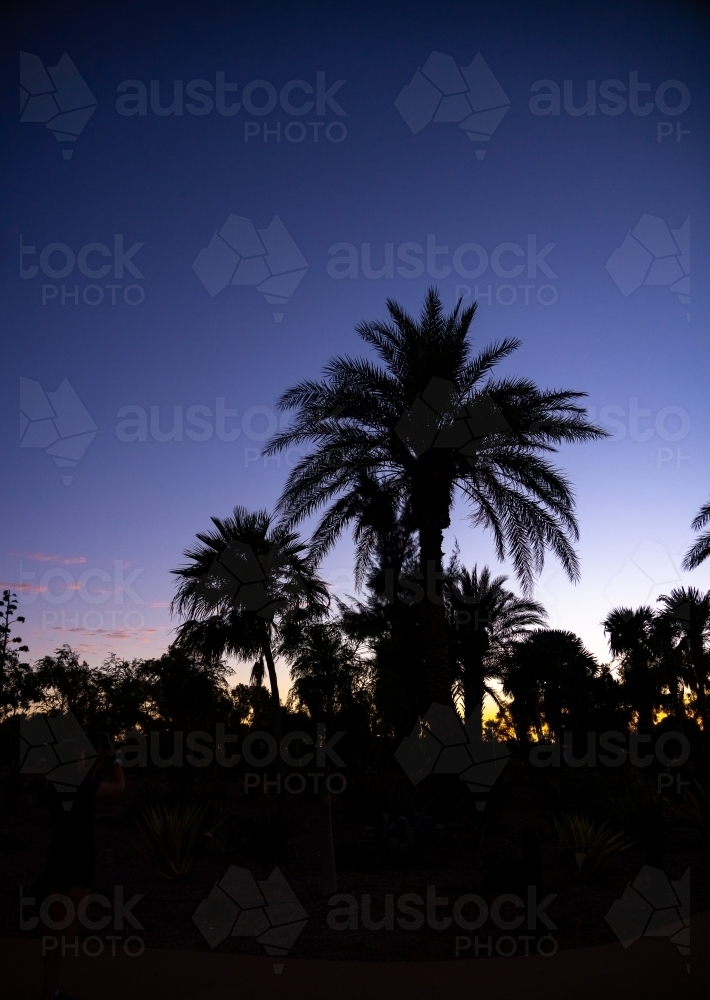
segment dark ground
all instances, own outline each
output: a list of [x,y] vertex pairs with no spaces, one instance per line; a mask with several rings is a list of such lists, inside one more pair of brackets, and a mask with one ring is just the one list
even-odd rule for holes
[[[426,898],[426,885],[436,885],[437,896],[448,896],[451,902],[467,892],[480,894],[490,903],[500,892],[525,892],[519,885],[522,830],[534,830],[539,837],[541,867],[537,895],[557,894],[546,910],[558,930],[537,932],[537,936],[551,932],[562,950],[617,941],[604,916],[645,863],[663,868],[670,879],[678,879],[691,868],[691,912],[710,911],[710,852],[705,841],[666,828],[651,849],[637,845],[624,853],[597,883],[580,882],[569,853],[561,849],[549,814],[540,807],[539,779],[521,774],[510,779],[504,795],[485,817],[466,819],[440,844],[409,865],[391,863],[386,856],[362,847],[363,817],[353,814],[344,797],[333,796],[334,835],[338,862],[338,893],[371,894],[373,918],[383,915],[384,894],[416,893]],[[114,885],[123,885],[125,900],[138,893],[144,896],[133,911],[146,930],[139,932],[147,947],[209,952],[209,947],[190,917],[231,863],[251,870],[257,879],[265,879],[275,866],[267,851],[235,846],[234,830],[243,816],[275,808],[275,796],[247,803],[237,782],[224,780],[212,789],[220,816],[227,817],[215,834],[218,843],[208,840],[189,874],[169,881],[156,874],[136,850],[143,843],[124,803],[97,803],[95,828],[98,853],[94,891],[112,898]],[[318,802],[289,797],[288,818],[295,829],[293,846],[278,864],[310,917],[291,952],[290,958],[368,961],[413,961],[454,959],[455,935],[470,933],[453,926],[439,932],[425,925],[415,932],[398,928],[378,931],[329,929],[325,920],[330,907],[320,891],[321,811]],[[0,936],[36,938],[40,932],[20,932],[18,920],[19,886],[28,894],[43,868],[49,837],[47,812],[27,790],[10,808],[4,806],[0,818]],[[215,949],[220,953],[264,955],[255,939],[230,937]],[[506,934],[526,933],[496,929],[490,920],[475,932],[481,941]],[[657,941],[658,945],[678,953],[669,941]],[[129,788],[136,779],[129,774]]]

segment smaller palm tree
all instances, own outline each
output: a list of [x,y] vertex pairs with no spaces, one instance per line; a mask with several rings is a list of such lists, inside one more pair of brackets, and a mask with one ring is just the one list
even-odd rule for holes
[[659,620],[669,625],[676,638],[676,651],[680,654],[682,666],[680,672],[681,677],[686,680],[694,695],[698,715],[706,732],[710,723],[708,700],[710,689],[710,591],[704,594],[695,587],[676,588],[668,595],[663,595],[658,599],[662,606]]
[[663,707],[662,687],[662,673],[657,616],[651,607],[643,606],[634,610],[623,607],[614,608],[602,623],[608,638],[609,649],[618,662],[625,695],[630,706],[637,713],[637,727],[640,732],[647,733],[653,729],[655,709]]
[[236,505],[231,516],[224,519],[212,517],[214,529],[197,535],[198,543],[183,552],[189,564],[172,571],[180,580],[170,610],[184,619],[177,631],[177,646],[212,659],[231,654],[242,660],[264,659],[271,689],[275,736],[281,738],[281,717],[280,698],[274,658],[281,630],[288,621],[324,612],[329,602],[327,586],[318,576],[308,555],[306,546],[293,531],[275,523],[266,510],[251,511]]
[[[284,629],[280,651],[290,663],[290,673],[293,683],[291,695],[294,701],[306,707],[312,719],[325,723],[319,734],[319,745],[332,730],[336,713],[351,707],[362,690],[368,675],[368,665],[359,654],[357,642],[346,637],[338,621],[321,622],[312,621],[301,625],[291,625]],[[323,847],[322,886],[323,895],[330,895],[337,891],[337,876],[335,862],[330,794],[326,785],[322,792]],[[325,760],[326,773],[329,765]]]
[[599,667],[578,636],[569,631],[536,629],[514,644],[502,667],[501,677],[505,694],[512,697],[509,709],[519,739],[526,740],[531,732],[540,737],[545,729],[560,736],[567,727],[586,730],[593,708],[593,695],[592,682],[599,672]]
[[345,634],[337,620],[294,625],[284,630],[280,651],[289,663],[292,683],[291,695],[294,700],[305,707],[311,717],[332,724],[336,713],[351,708],[363,688],[368,676],[368,665],[359,652],[359,644]]
[[696,568],[710,556],[710,530],[703,531],[702,529],[710,527],[710,501],[702,506],[691,526],[694,531],[702,532],[686,554],[682,564],[684,570],[692,570]]
[[457,693],[463,696],[466,716],[482,703],[486,692],[497,701],[496,693],[487,685],[486,681],[499,675],[502,662],[514,642],[522,637],[528,629],[544,627],[548,616],[543,606],[534,600],[520,597],[506,587],[507,577],[503,575],[493,578],[489,568],[467,570],[460,562],[456,551],[447,568],[447,610],[450,623],[449,644],[454,666],[454,676]]

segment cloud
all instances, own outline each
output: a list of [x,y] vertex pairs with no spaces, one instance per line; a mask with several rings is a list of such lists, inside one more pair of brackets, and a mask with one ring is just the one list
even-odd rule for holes
[[14,558],[25,558],[34,561],[59,563],[63,565],[84,564],[88,561],[85,556],[64,557],[40,552],[30,553],[24,553],[20,552],[9,554]]

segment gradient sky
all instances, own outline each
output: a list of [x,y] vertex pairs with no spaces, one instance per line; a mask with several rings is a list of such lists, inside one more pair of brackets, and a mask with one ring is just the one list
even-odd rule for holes
[[[383,317],[388,296],[416,311],[428,286],[436,283],[447,306],[477,285],[481,305],[473,327],[476,346],[514,334],[523,344],[500,372],[530,376],[544,386],[584,390],[615,439],[563,450],[557,460],[576,486],[582,581],[573,587],[550,558],[538,588],[554,626],[575,630],[599,658],[608,658],[600,621],[613,605],[648,603],[680,582],[710,588],[710,567],[682,575],[679,561],[693,538],[689,523],[710,492],[707,387],[708,104],[706,20],[690,3],[440,4],[208,3],[22,4],[4,43],[3,281],[6,322],[2,366],[3,509],[0,578],[21,592],[27,623],[21,631],[35,658],[67,641],[95,664],[111,650],[127,656],[159,654],[170,640],[171,569],[211,515],[227,515],[235,504],[272,507],[289,470],[257,456],[279,393],[341,352],[362,353],[355,323]],[[271,305],[255,287],[228,287],[211,297],[191,265],[232,213],[264,229],[277,215],[309,265],[287,304]],[[479,52],[511,103],[489,142],[472,142],[455,122],[431,122],[414,135],[394,103],[434,50],[466,68]],[[269,113],[155,115],[120,115],[116,105],[123,81],[158,81],[161,105],[171,104],[173,84],[201,80],[215,86],[218,72],[240,88],[225,101],[241,101],[244,85],[263,80],[278,94],[289,81],[342,86],[303,115],[290,114],[279,104]],[[604,266],[646,214],[678,230],[690,216],[693,284],[690,305],[665,285],[643,285],[624,295]],[[20,50],[54,67],[66,51],[97,103],[76,142],[59,142],[42,122],[21,122],[15,101]],[[18,447],[19,378],[53,392],[67,379],[98,430],[75,468],[60,468],[42,448]],[[29,275],[53,242],[78,252],[92,242],[112,248],[118,234],[141,277],[130,275],[89,278],[77,266],[66,277],[20,276],[19,243],[30,249],[21,264]],[[638,99],[648,113],[590,114],[533,114],[529,106],[536,81],[571,82],[574,107],[583,106],[588,80],[597,104],[607,105],[602,83],[649,84]],[[413,243],[425,246],[447,247],[432,264],[443,271],[463,243],[479,244],[489,257],[486,271],[470,281],[457,274],[365,277],[385,264],[385,246]],[[459,505],[446,538],[449,551],[457,538],[465,563],[496,563],[490,536],[470,528]],[[184,418],[193,406],[213,430],[207,441],[188,438],[159,441],[149,428],[152,407],[165,433],[178,406]],[[345,538],[322,569],[339,594],[353,593],[350,544]],[[140,406],[148,421],[147,441],[121,441],[119,410]],[[328,268],[338,242],[357,249],[358,277],[333,277]],[[657,273],[670,274],[677,252],[659,244]],[[216,431],[217,398],[237,414]],[[669,113],[685,93],[664,82],[680,81],[691,101],[680,114]],[[537,248],[552,276],[527,256],[529,238]],[[306,138],[289,142],[286,128],[303,122]],[[293,107],[310,99],[307,88],[289,92]],[[63,250],[44,258],[48,269],[60,270]],[[271,91],[256,87],[252,102],[262,105]],[[95,270],[104,262],[97,250],[86,261]],[[633,283],[633,265],[625,263],[622,277]],[[522,275],[504,276],[522,262]]]

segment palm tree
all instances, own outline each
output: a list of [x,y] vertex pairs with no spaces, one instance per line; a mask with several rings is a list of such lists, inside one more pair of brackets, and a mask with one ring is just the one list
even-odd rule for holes
[[[683,570],[691,570],[696,568],[706,559],[710,556],[710,530],[703,532],[685,555],[682,566]],[[710,524],[710,501],[702,506],[691,526],[694,531],[699,532]]]
[[[296,702],[306,707],[312,719],[325,721],[322,740],[332,731],[336,713],[352,707],[367,678],[367,665],[358,652],[358,643],[346,637],[337,621],[293,625],[284,630],[281,651],[290,664],[290,674],[293,682],[292,697]],[[326,774],[326,786],[322,789],[323,839],[322,890],[324,895],[331,895],[337,891],[337,874],[335,864],[330,793],[327,788],[329,764],[327,758],[324,762]]]
[[512,644],[531,628],[544,626],[547,616],[545,609],[536,601],[520,597],[505,587],[507,576],[492,577],[488,566],[479,573],[476,565],[470,571],[460,564],[456,552],[447,567],[448,598],[447,605],[450,622],[449,643],[454,666],[454,675],[464,701],[465,715],[469,716],[476,706],[481,706],[487,692],[497,701],[497,695],[485,684],[489,678],[498,676],[501,663]]
[[336,714],[352,707],[364,685],[367,675],[367,664],[359,653],[359,643],[347,637],[337,620],[294,625],[286,629],[280,651],[290,665],[290,674],[292,682],[291,695],[296,702],[306,707],[311,718],[323,720],[328,727],[332,727]]
[[[183,552],[189,564],[171,571],[180,579],[170,611],[185,619],[177,630],[176,647],[199,652],[209,660],[233,654],[243,660],[264,659],[270,683],[275,737],[281,739],[281,705],[274,659],[281,629],[288,620],[324,610],[329,600],[326,585],[316,574],[304,543],[284,525],[277,525],[266,510],[251,511],[236,505],[231,516],[224,519],[212,517],[214,529],[197,535],[198,543]],[[260,671],[257,667],[251,672],[255,680]]]
[[656,615],[649,606],[641,606],[634,611],[624,607],[614,608],[602,623],[604,630],[608,635],[608,643],[611,654],[618,660],[625,694],[629,703],[637,713],[637,727],[639,732],[650,733],[654,723],[654,711],[662,706],[662,673],[660,664]]
[[586,730],[594,707],[594,700],[592,683],[599,673],[599,667],[578,636],[570,631],[537,629],[531,632],[522,640],[514,643],[501,668],[503,691],[513,699],[509,706],[518,739],[527,740],[531,731],[541,737],[544,728],[560,736],[565,727]]
[[710,731],[710,714],[708,710],[708,693],[710,689],[710,591],[704,594],[694,587],[675,588],[670,595],[662,595],[659,600],[663,607],[659,618],[671,625],[677,640],[676,648],[682,659],[683,674],[695,696],[697,711],[705,732]]
[[473,356],[468,332],[477,307],[462,308],[460,303],[446,316],[436,289],[429,290],[418,323],[393,301],[387,300],[390,322],[362,323],[356,330],[384,364],[365,358],[338,357],[328,362],[322,381],[306,379],[280,396],[279,408],[296,411],[294,425],[275,436],[264,451],[268,456],[306,442],[316,445],[293,469],[277,508],[291,527],[324,506],[328,507],[315,531],[313,554],[320,559],[348,524],[358,524],[357,495],[364,475],[400,498],[410,513],[418,536],[420,571],[426,583],[427,597],[420,606],[424,632],[423,652],[430,699],[451,704],[451,681],[444,600],[434,589],[442,576],[443,537],[457,491],[470,502],[472,523],[492,530],[499,559],[510,555],[516,574],[527,591],[543,563],[546,548],[556,553],[571,580],[579,577],[579,566],[572,544],[578,535],[572,490],[565,476],[543,457],[561,444],[604,437],[606,433],[587,420],[585,410],[577,404],[584,393],[540,390],[531,380],[518,378],[488,379],[489,372],[520,345],[516,339],[504,339]]

